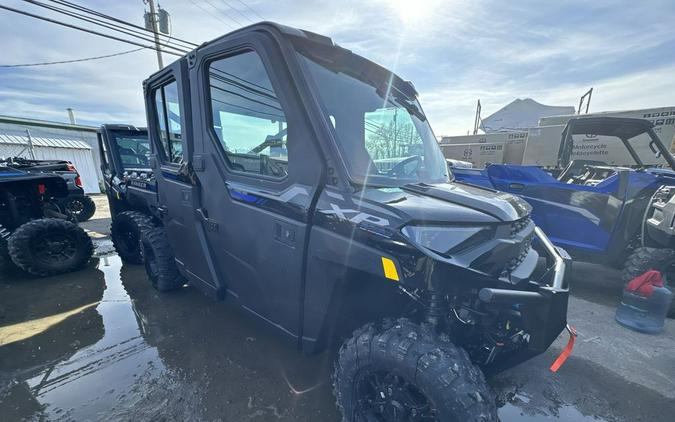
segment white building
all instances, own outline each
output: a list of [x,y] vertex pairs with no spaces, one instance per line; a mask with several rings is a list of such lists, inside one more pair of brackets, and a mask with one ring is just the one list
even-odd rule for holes
[[16,156],[31,158],[31,148],[34,159],[53,159],[66,160],[72,162],[80,173],[85,193],[99,193],[102,178],[96,129],[97,127],[7,116],[0,116],[0,158]]

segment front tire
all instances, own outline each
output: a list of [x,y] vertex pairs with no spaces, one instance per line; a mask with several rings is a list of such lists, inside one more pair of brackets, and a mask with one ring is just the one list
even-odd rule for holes
[[153,287],[160,291],[168,291],[177,289],[181,287],[185,284],[186,280],[180,273],[177,267],[172,249],[165,231],[163,228],[154,228],[143,233],[142,241],[145,269]]
[[66,198],[64,205],[64,208],[69,211],[74,215],[78,222],[84,222],[90,219],[94,214],[96,210],[96,206],[91,197],[84,195],[76,195]]
[[125,263],[138,264],[144,264],[141,242],[143,233],[154,228],[155,225],[151,217],[143,213],[135,211],[126,211],[116,215],[111,225],[111,238],[116,251],[120,257]]
[[13,232],[8,241],[8,251],[13,263],[29,274],[42,277],[74,271],[84,267],[93,254],[93,243],[85,231],[75,224],[65,220],[48,218],[31,221],[22,225]]
[[448,421],[464,422],[481,421],[498,421],[495,403],[481,371],[472,364],[467,353],[451,343],[437,339],[427,328],[415,324],[405,319],[401,319],[388,327],[378,328],[373,324],[369,324],[358,330],[341,347],[333,378],[333,385],[338,407],[345,422],[368,421]]
[[[671,289],[675,289],[675,250],[662,248],[640,247],[633,251],[627,260],[623,268],[622,275],[622,280],[625,286],[634,278],[650,270],[655,270],[659,271],[666,276],[667,283]],[[668,314],[668,317],[675,318],[675,300],[672,300]]]

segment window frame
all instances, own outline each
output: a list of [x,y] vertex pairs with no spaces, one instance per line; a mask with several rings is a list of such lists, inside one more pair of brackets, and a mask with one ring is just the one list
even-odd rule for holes
[[[150,88],[150,99],[153,105],[152,110],[153,123],[151,127],[159,143],[156,147],[162,166],[169,166],[179,168],[182,164],[173,162],[171,155],[172,147],[172,142],[169,135],[170,131],[170,122],[168,118],[166,97],[165,97],[164,88],[175,82],[177,91],[180,98],[180,85],[174,74],[170,74],[165,78]],[[180,114],[181,124],[180,132],[181,136],[181,158],[184,163],[186,160],[185,153],[184,136],[185,138],[183,119],[184,110],[179,97],[178,105]],[[158,113],[156,94],[159,90],[161,92],[162,110],[164,117],[163,122],[160,122],[160,117]],[[166,124],[167,140],[167,145],[169,149],[169,155],[167,156],[161,134],[161,124]],[[148,134],[150,139],[151,140],[150,134]]]
[[[288,154],[287,174],[282,177],[268,175],[254,172],[238,170],[234,167],[215,130],[215,124],[213,116],[211,89],[210,67],[215,62],[249,52],[256,54],[260,60],[274,92],[278,100],[286,119],[287,131],[289,131],[289,119],[286,111],[292,109],[285,97],[285,94],[278,83],[276,74],[268,72],[267,57],[257,46],[250,43],[244,43],[228,50],[205,56],[203,62],[202,78],[206,82],[203,86],[203,93],[207,131],[208,135],[212,142],[216,144],[216,148],[225,165],[226,171],[234,175],[240,176],[251,179],[255,179],[264,182],[270,182],[276,184],[281,184],[288,181],[290,172],[290,151],[287,146]],[[290,138],[287,133],[287,143]]]

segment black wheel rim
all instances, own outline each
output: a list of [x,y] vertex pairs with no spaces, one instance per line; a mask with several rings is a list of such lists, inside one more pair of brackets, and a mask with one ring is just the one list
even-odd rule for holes
[[355,388],[355,420],[362,421],[395,422],[412,421],[417,422],[438,421],[437,412],[431,401],[414,385],[395,373],[387,371],[369,371],[357,377]]
[[32,243],[32,254],[35,259],[50,266],[59,265],[65,261],[73,259],[78,254],[78,246],[75,237],[66,233],[58,232],[52,232],[36,237]]
[[139,239],[135,231],[130,229],[125,229],[127,230],[122,231],[120,238],[123,247],[127,252],[132,253],[136,253],[139,249],[140,245],[139,243]]
[[78,215],[82,213],[85,207],[82,201],[78,199],[73,199],[68,202],[67,206],[68,210],[75,214],[76,215]]

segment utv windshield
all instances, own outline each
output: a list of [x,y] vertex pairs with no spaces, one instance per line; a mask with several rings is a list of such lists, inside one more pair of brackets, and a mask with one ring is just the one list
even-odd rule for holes
[[339,151],[353,181],[357,183],[387,186],[399,186],[410,183],[440,183],[448,181],[448,168],[439,146],[416,98],[416,94],[412,86],[385,69],[344,49],[307,41],[297,41],[299,52],[316,90],[327,120],[333,128]]
[[132,170],[130,169],[141,170],[150,169],[149,161],[150,151],[149,141],[147,132],[143,131],[113,131],[111,134],[113,138],[113,145],[117,150],[122,164],[125,170]]

